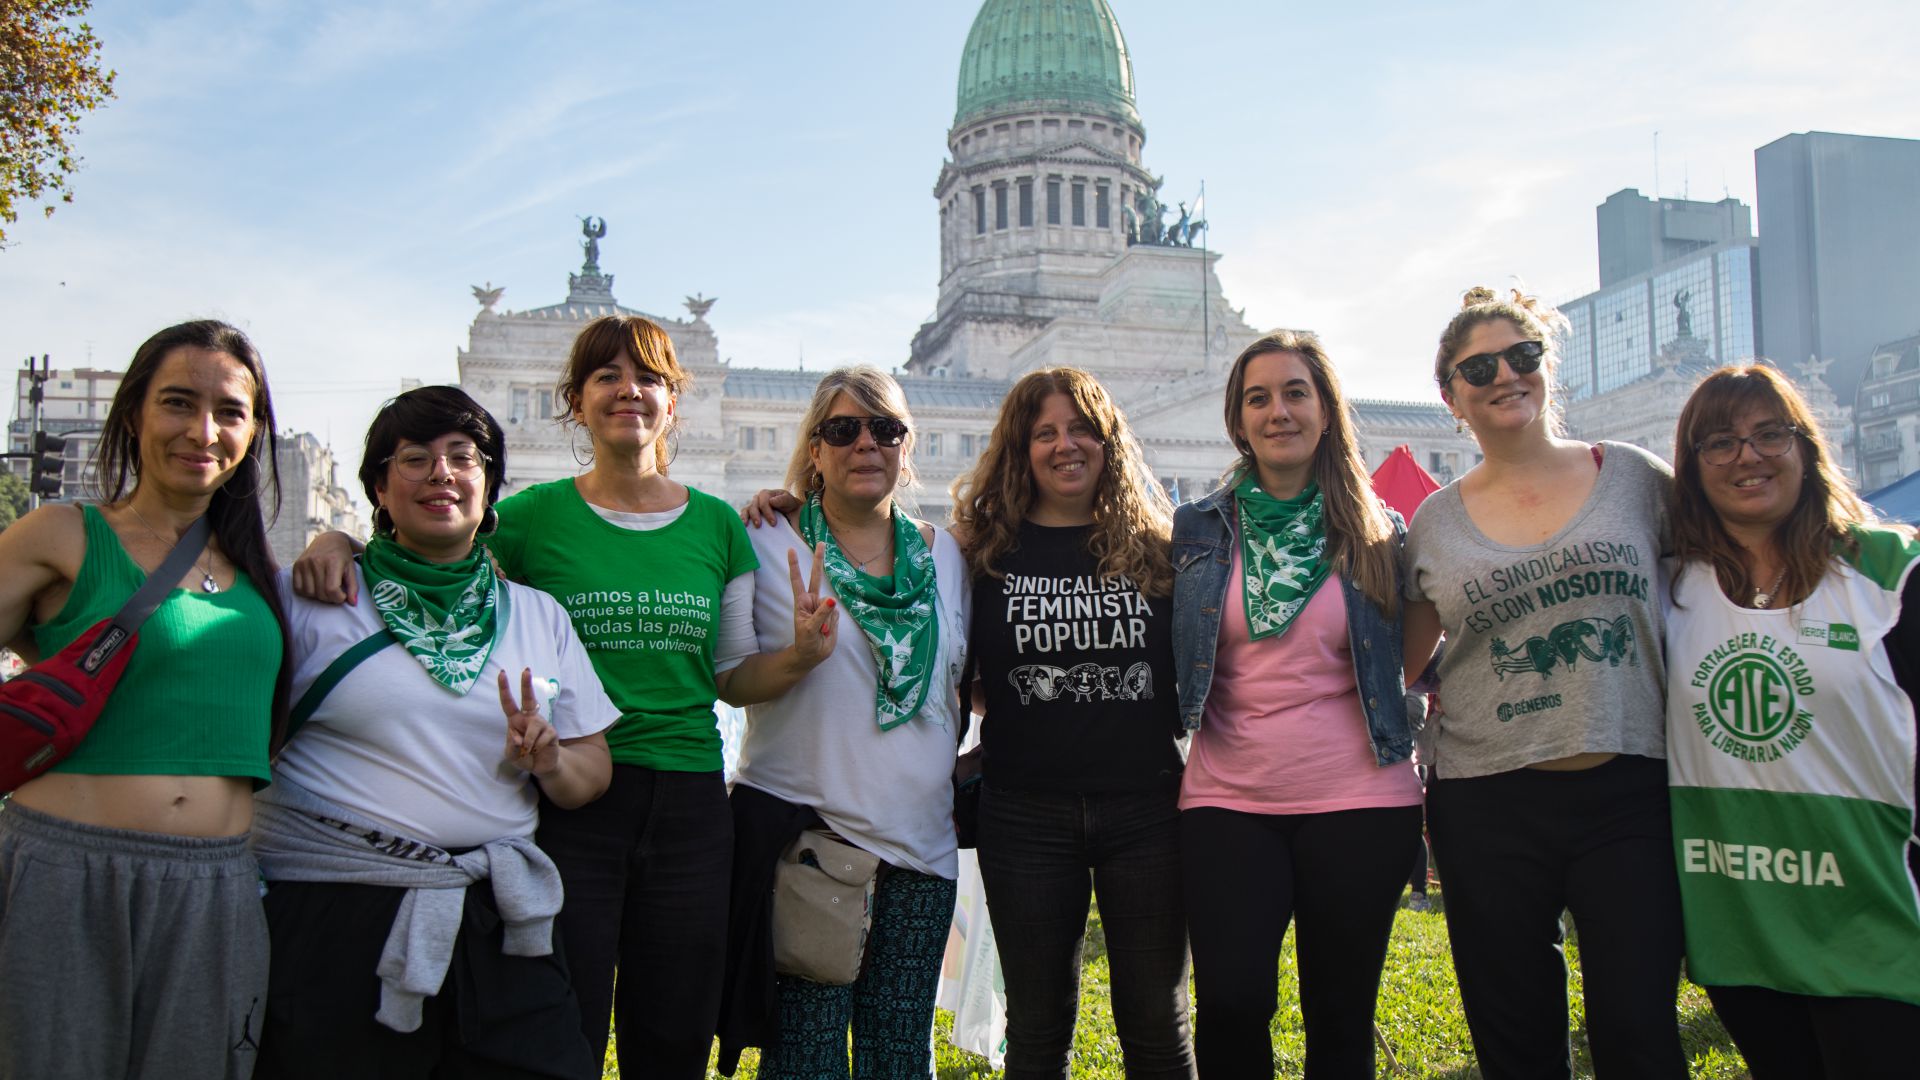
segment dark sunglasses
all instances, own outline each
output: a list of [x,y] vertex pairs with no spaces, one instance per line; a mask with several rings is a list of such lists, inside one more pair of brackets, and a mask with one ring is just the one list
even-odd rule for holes
[[1439,383],[1444,388],[1456,374],[1460,375],[1471,387],[1486,387],[1496,378],[1500,361],[1504,360],[1515,375],[1525,376],[1536,371],[1542,363],[1545,347],[1541,341],[1527,340],[1515,344],[1500,352],[1479,354],[1460,360]]
[[857,440],[863,426],[870,432],[876,444],[882,447],[899,446],[909,430],[906,423],[894,418],[882,416],[862,417],[843,416],[825,419],[811,433],[832,447],[847,447]]

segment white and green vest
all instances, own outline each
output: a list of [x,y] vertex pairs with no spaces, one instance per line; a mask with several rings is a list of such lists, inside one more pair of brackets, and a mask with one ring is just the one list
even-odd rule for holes
[[1684,907],[1689,975],[1699,984],[1759,986],[1808,995],[1881,997],[1920,1004],[1920,896],[1907,858],[1915,827],[1916,724],[1913,703],[1897,685],[1882,640],[1899,618],[1901,590],[1920,555],[1920,546],[1891,531],[1861,527],[1859,554],[1837,559],[1812,596],[1790,609],[1750,610],[1728,601],[1707,564],[1689,563],[1675,588],[1667,622],[1668,752],[1675,846]]

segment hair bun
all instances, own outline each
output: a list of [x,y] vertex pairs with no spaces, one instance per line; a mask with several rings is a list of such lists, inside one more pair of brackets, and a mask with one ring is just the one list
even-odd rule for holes
[[1468,289],[1462,298],[1462,309],[1470,308],[1478,305],[1496,301],[1498,295],[1491,289],[1484,286],[1475,286]]

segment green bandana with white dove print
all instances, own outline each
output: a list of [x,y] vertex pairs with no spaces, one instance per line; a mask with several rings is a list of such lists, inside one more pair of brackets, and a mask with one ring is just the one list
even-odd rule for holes
[[1324,524],[1324,498],[1316,483],[1310,483],[1296,498],[1283,500],[1264,492],[1250,472],[1234,490],[1239,513],[1245,610],[1250,637],[1253,641],[1283,634],[1330,572],[1324,556],[1327,539]]
[[876,712],[880,729],[886,731],[914,717],[925,701],[932,681],[938,644],[937,593],[933,554],[912,520],[895,509],[891,511],[894,534],[894,574],[889,592],[882,579],[863,573],[848,561],[828,526],[818,492],[813,493],[800,511],[800,534],[810,546],[825,541],[824,569],[842,605],[866,637],[877,667]]
[[474,686],[507,619],[508,597],[498,582],[483,548],[476,544],[470,557],[448,564],[428,563],[386,535],[375,535],[359,559],[367,580],[367,592],[391,635],[417,659],[433,679],[457,695],[465,696]]

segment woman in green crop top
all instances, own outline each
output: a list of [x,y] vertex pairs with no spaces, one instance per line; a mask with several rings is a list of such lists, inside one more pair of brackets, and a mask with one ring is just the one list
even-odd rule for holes
[[164,329],[137,350],[104,422],[97,460],[103,504],[43,506],[0,534],[0,639],[37,656],[51,655],[121,607],[195,520],[207,516],[213,529],[205,550],[141,630],[138,645],[98,722],[72,755],[0,803],[0,966],[8,984],[0,999],[0,1076],[120,1076],[131,1062],[166,1063],[156,1076],[249,1076],[266,987],[267,942],[256,868],[246,846],[254,787],[268,778],[268,755],[285,715],[284,628],[260,506],[274,458],[273,417],[261,358],[240,330],[203,320]]

